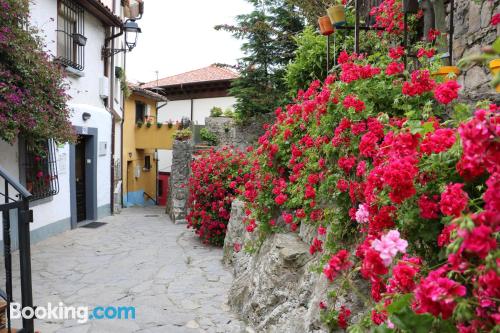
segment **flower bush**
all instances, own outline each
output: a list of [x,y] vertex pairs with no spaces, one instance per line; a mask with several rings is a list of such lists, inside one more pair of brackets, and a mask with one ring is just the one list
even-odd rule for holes
[[[264,236],[270,232],[295,231],[305,222],[319,229],[309,251],[321,257],[319,271],[330,281],[339,281],[344,289],[330,294],[319,304],[325,321],[331,328],[347,328],[349,332],[491,332],[500,324],[500,288],[498,238],[500,226],[500,107],[482,103],[473,113],[466,105],[457,103],[459,85],[454,81],[440,82],[441,78],[432,77],[433,65],[428,63],[411,72],[388,70],[405,50],[389,49],[386,55],[369,57],[343,52],[339,58],[341,71],[328,77],[324,82],[316,81],[305,91],[300,91],[294,104],[276,110],[276,123],[267,126],[250,161],[250,173],[241,191],[247,203],[247,230]],[[344,304],[340,307],[328,306],[353,293],[354,279],[366,279],[372,288],[366,299],[367,310],[361,320],[350,322],[350,310]]]
[[231,204],[238,192],[238,187],[247,181],[248,175],[244,172],[247,161],[243,152],[234,151],[226,147],[221,150],[211,150],[203,153],[195,158],[191,165],[192,174],[189,180],[189,207],[190,211],[187,217],[189,227],[194,229],[203,242],[210,244],[219,246],[223,245],[227,225],[230,216]]
[[38,35],[38,31],[29,24],[29,0],[0,0],[0,75],[2,79],[0,83],[0,139],[12,143],[20,135],[31,141],[35,145],[41,140],[52,138],[59,142],[73,141],[74,135],[69,118],[69,111],[66,104],[68,98],[63,82],[63,74],[61,68],[56,64],[52,62],[49,55],[43,51],[43,42]]

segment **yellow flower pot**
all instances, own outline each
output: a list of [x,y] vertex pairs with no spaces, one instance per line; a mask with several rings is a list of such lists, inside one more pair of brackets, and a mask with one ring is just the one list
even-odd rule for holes
[[345,24],[346,24],[345,15],[345,9],[343,5],[335,5],[328,8],[327,12],[330,19],[335,26],[341,26]]
[[[456,79],[456,75],[457,77],[460,73],[460,70],[455,66],[441,66],[436,72],[432,73],[432,76],[436,78],[440,78],[439,77],[443,78],[444,83],[445,82],[447,81]],[[453,72],[454,76],[455,77],[450,77],[451,72],[452,74]]]
[[[499,58],[491,61],[490,60],[489,66],[493,76],[496,76],[500,71],[500,58]],[[499,83],[496,87],[496,92],[500,92],[500,85]]]

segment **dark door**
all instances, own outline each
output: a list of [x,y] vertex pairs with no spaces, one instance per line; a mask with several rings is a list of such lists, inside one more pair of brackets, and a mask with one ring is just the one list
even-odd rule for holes
[[75,148],[75,170],[76,192],[77,223],[86,220],[87,220],[86,207],[86,144],[86,140],[85,136],[79,136],[78,141]]

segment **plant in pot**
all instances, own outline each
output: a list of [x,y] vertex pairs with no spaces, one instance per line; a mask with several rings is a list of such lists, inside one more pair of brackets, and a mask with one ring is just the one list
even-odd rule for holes
[[152,124],[151,121],[147,121],[146,123],[146,127],[149,128],[153,125]]
[[74,43],[80,46],[85,46],[87,41],[87,37],[83,36],[82,34],[74,33],[72,35]]
[[159,122],[157,122],[156,126],[158,126],[156,127],[160,129],[161,127],[162,129],[163,123]]
[[136,125],[138,128],[142,128],[142,127],[144,123],[142,121],[138,121],[136,124]]
[[334,28],[331,21],[329,16],[323,16],[318,19],[318,22],[321,34],[325,36],[331,35],[334,31]]
[[345,12],[345,8],[343,4],[343,1],[340,1],[335,5],[330,6],[327,11],[329,17],[331,21],[336,27],[341,26],[346,24]]
[[167,125],[167,126],[170,130],[173,126],[173,121],[172,120],[168,120]]

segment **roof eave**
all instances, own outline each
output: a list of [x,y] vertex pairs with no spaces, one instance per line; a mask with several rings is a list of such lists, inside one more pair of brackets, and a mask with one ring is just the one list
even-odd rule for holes
[[123,21],[117,16],[108,8],[98,0],[79,0],[78,2],[88,11],[106,25],[112,27],[120,27],[123,25]]

